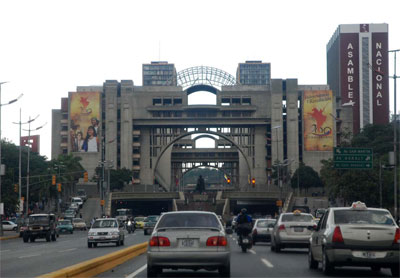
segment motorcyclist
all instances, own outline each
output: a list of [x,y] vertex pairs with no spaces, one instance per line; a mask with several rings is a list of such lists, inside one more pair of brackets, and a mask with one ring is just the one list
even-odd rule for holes
[[237,234],[239,237],[239,242],[238,240],[239,246],[242,242],[242,237],[245,236],[246,236],[251,233],[252,227],[252,218],[247,213],[247,209],[243,207],[237,217]]
[[131,218],[133,217],[129,217],[127,220],[127,224],[126,222],[128,232],[134,232],[135,228],[135,224],[133,219]]

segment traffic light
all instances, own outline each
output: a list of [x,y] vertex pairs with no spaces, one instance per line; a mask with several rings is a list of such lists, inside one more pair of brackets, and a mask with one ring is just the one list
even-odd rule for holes
[[88,172],[84,172],[84,182],[88,182]]
[[58,192],[61,192],[62,187],[60,182],[59,184],[58,182],[57,187]]
[[255,178],[252,178],[251,183],[252,181],[252,186],[255,187],[255,182],[256,184]]
[[14,184],[14,190],[17,194],[19,190],[19,185],[18,184]]
[[52,185],[56,185],[56,175],[52,175]]
[[230,184],[231,182],[231,180],[228,176],[227,181],[227,183]]

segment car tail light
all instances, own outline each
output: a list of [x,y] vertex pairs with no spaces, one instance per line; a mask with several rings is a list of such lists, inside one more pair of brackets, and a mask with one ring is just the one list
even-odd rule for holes
[[332,241],[333,242],[339,243],[343,243],[344,242],[340,227],[341,226],[336,226],[333,234]]
[[210,237],[207,239],[206,246],[225,246],[227,245],[227,241],[226,237],[222,236],[213,236],[215,237]]
[[396,228],[395,236],[394,241],[395,245],[397,243],[400,243],[400,228]]
[[155,236],[150,239],[150,246],[156,246],[163,247],[170,246],[170,242],[168,238],[166,237],[161,237]]
[[254,235],[257,235],[258,231],[257,233],[257,229],[254,229],[253,232]]
[[285,230],[285,226],[286,225],[282,224],[279,226],[279,230]]

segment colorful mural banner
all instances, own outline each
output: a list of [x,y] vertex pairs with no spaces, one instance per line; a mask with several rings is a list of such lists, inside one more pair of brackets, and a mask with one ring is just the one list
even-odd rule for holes
[[70,151],[75,152],[98,152],[100,149],[100,140],[101,136],[100,131],[100,100],[101,92],[75,92],[70,94]]
[[304,91],[303,102],[304,145],[304,151],[333,151],[334,139],[333,135],[334,121],[332,112],[333,110],[333,95],[331,90],[323,90],[319,91]]

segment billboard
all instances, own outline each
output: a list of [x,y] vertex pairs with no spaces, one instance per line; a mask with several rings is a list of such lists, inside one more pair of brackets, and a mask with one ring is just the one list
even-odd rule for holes
[[70,146],[70,151],[75,152],[98,152],[100,149],[101,134],[100,127],[100,120],[101,94],[100,92],[75,92],[70,94]]
[[303,100],[304,146],[304,151],[333,151],[334,140],[333,133],[334,123],[332,114],[333,108],[333,95],[331,90],[323,90],[319,91],[304,91]]
[[21,136],[20,139],[20,146],[25,146],[30,147],[32,152],[40,153],[40,135],[32,135],[30,136]]

